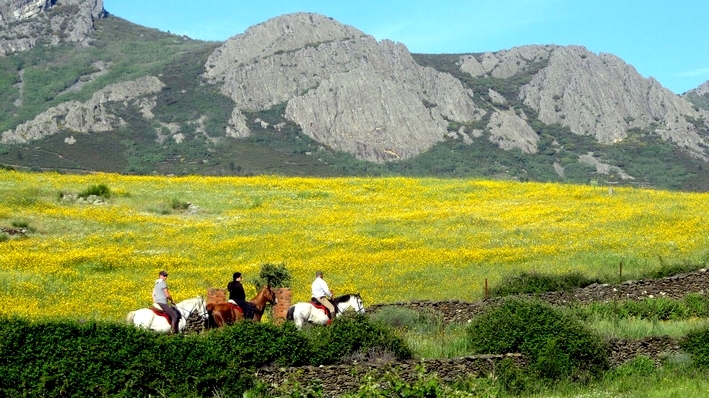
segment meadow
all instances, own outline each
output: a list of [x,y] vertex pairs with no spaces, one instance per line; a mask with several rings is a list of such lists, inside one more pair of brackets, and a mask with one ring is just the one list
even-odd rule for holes
[[[705,263],[709,255],[709,195],[634,188],[466,179],[234,177],[202,177],[128,176],[113,174],[72,175],[0,171],[0,228],[27,224],[27,236],[6,236],[0,242],[0,315],[16,315],[29,318],[52,317],[122,321],[128,311],[149,305],[152,286],[159,270],[168,269],[170,288],[177,301],[205,293],[208,287],[225,287],[234,271],[244,272],[248,297],[256,293],[252,283],[263,263],[284,263],[293,275],[293,301],[307,300],[315,270],[322,270],[335,295],[360,291],[366,304],[413,300],[482,299],[486,280],[491,285],[508,275],[526,271],[560,274],[575,271],[608,280],[618,275],[621,262],[624,279],[641,275],[669,260]],[[93,204],[69,198],[99,183],[111,189],[105,203]],[[188,209],[174,204],[192,204]]]

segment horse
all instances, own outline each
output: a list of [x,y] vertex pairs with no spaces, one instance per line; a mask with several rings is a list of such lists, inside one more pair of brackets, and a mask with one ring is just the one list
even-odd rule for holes
[[[207,309],[209,314],[210,326],[215,327],[220,327],[228,324],[232,324],[244,318],[243,309],[233,304],[226,302],[227,303],[208,304]],[[267,302],[274,306],[277,300],[274,292],[270,286],[264,286],[250,302],[255,306],[254,317],[254,322],[260,322],[262,316],[264,312]]]
[[[138,310],[129,312],[126,318],[127,323],[146,329],[164,333],[170,332],[172,329],[171,325],[166,316],[157,314],[156,311],[163,312],[160,310],[149,308],[143,308]],[[181,333],[187,325],[187,320],[194,312],[206,322],[208,315],[204,298],[199,296],[179,302],[175,305],[181,316],[178,324],[178,328]]]
[[[294,321],[296,328],[300,330],[306,322],[314,324],[325,325],[330,321],[324,309],[319,308],[322,306],[317,306],[312,302],[299,302],[288,308],[286,319]],[[365,313],[364,305],[360,293],[348,294],[333,298],[332,302],[336,309],[336,316],[340,316],[345,310],[352,309],[361,314]]]

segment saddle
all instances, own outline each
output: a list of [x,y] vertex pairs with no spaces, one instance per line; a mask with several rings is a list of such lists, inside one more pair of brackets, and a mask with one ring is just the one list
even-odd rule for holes
[[[171,318],[168,313],[162,310],[162,309],[157,303],[153,303],[151,307],[148,308],[153,311],[155,315],[164,317],[167,321],[167,322],[171,324]],[[178,315],[178,319],[180,318],[180,314],[174,306],[172,307]]]
[[231,305],[230,306],[243,314],[244,313],[244,309],[240,307],[237,303],[232,300],[228,300],[230,301],[227,301],[227,304]]
[[327,316],[331,320],[334,314],[331,314],[330,310],[318,301],[316,298],[312,297],[311,300],[310,304],[319,309],[324,311]]
[[154,305],[149,308],[154,312],[155,315],[164,317],[167,320],[168,324],[171,324],[171,317],[165,312],[155,303],[152,304]]

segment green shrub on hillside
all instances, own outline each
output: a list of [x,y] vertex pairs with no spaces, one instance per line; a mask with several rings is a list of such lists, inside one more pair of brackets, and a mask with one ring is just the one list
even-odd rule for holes
[[528,370],[533,377],[551,380],[588,380],[600,376],[609,366],[607,354],[608,349],[604,341],[577,320],[549,305],[535,300],[509,299],[480,316],[473,319],[468,328],[468,334],[473,352],[481,354],[494,354],[521,353],[529,362]]
[[441,314],[433,311],[428,312],[415,310],[407,307],[386,306],[369,315],[370,320],[384,324],[392,328],[405,331],[418,331],[422,332],[440,330],[442,329],[442,318]]
[[239,394],[253,385],[250,369],[274,362],[289,366],[306,363],[307,349],[293,350],[293,347],[307,347],[307,341],[291,328],[281,328],[271,325],[246,322],[208,334],[171,336],[160,335],[126,325],[72,322],[56,322],[32,323],[20,320],[3,319],[0,327],[0,373],[0,396],[71,396],[75,397],[118,396],[203,396],[212,394],[215,389],[231,394]]
[[705,258],[702,263],[698,264],[689,261],[685,261],[676,263],[669,263],[660,257],[660,266],[648,273],[648,277],[654,279],[660,279],[684,273],[692,272],[705,267],[709,259]]
[[502,282],[494,286],[490,290],[490,295],[494,297],[498,297],[521,294],[535,294],[556,291],[566,291],[585,287],[595,283],[601,283],[596,279],[591,279],[579,272],[574,272],[560,275],[544,274],[533,272],[523,272],[517,275],[511,275],[502,280]]
[[253,373],[256,368],[271,364],[290,366],[331,364],[362,350],[384,349],[401,357],[409,357],[411,353],[402,341],[380,326],[369,322],[361,316],[338,318],[331,327],[313,328],[318,337],[314,339],[299,331],[289,322],[280,326],[264,323],[244,322],[204,333],[172,336],[158,334],[121,324],[68,321],[47,321],[35,323],[20,319],[0,319],[0,396],[61,396],[84,397],[111,396],[210,396],[216,391],[227,396],[237,396],[254,386]]
[[640,300],[629,300],[614,302],[594,302],[587,305],[575,306],[571,311],[579,320],[586,320],[594,318],[609,319],[621,319],[634,318],[661,321],[678,321],[693,318],[704,318],[709,317],[709,298],[698,294],[689,294],[681,300],[677,300],[665,297],[647,298]]
[[388,353],[399,359],[412,357],[412,352],[402,339],[381,323],[371,322],[363,315],[350,312],[335,319],[329,327],[315,327],[304,330],[313,348],[313,355],[310,361],[313,365],[332,363],[336,363],[353,354],[360,354],[366,357]]
[[284,263],[275,264],[269,263],[263,263],[261,267],[258,277],[254,283],[257,290],[259,290],[264,286],[269,285],[272,289],[283,288],[291,288],[292,276]]
[[681,342],[680,345],[682,349],[690,354],[694,364],[700,368],[707,369],[709,368],[709,327],[707,327],[702,329],[690,332]]
[[172,198],[170,202],[170,207],[174,210],[186,210],[188,209],[190,204],[189,203],[176,198]]
[[105,198],[110,198],[111,194],[110,189],[104,184],[98,184],[96,185],[92,185],[87,188],[79,193],[77,197],[83,198],[87,198],[92,195]]

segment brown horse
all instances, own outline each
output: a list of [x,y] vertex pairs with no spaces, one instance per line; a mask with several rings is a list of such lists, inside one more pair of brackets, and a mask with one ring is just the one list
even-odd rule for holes
[[[243,319],[244,317],[243,311],[232,304],[225,302],[226,303],[210,304],[207,305],[207,311],[209,314],[210,325],[214,327],[220,327],[226,324],[232,324]],[[274,305],[276,302],[275,294],[269,285],[264,286],[250,302],[255,305],[254,318],[254,322],[260,322],[262,316],[264,312],[267,303]]]

